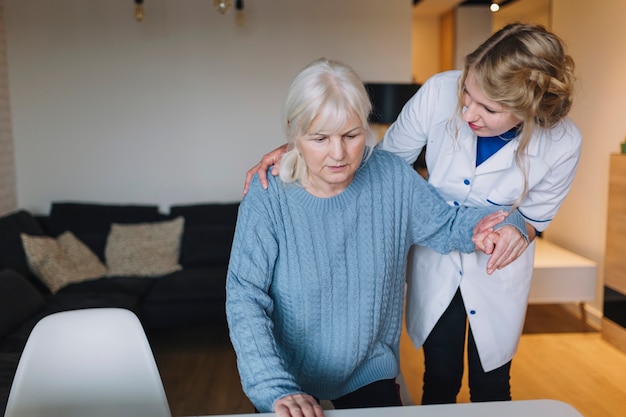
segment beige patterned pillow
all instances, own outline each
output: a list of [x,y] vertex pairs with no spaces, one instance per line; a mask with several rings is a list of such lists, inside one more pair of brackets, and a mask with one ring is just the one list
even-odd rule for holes
[[112,224],[111,230],[108,236],[105,248],[105,258],[109,276],[139,276],[150,277],[161,276],[182,269],[178,261],[184,224],[184,218],[180,216],[172,220],[152,223],[124,224]]
[[36,236],[21,234],[21,237],[29,267],[33,272],[50,290],[54,294],[66,285],[104,277],[107,273],[106,268],[94,253],[70,231],[66,231],[55,239],[47,236]]

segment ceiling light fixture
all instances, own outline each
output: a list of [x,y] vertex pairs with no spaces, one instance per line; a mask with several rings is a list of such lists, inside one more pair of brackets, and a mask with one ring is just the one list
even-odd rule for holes
[[500,7],[498,3],[494,2],[492,2],[490,6],[491,13],[492,12],[496,13],[495,12],[499,11]]
[[224,14],[230,11],[232,7],[232,0],[214,0],[214,6],[219,13]]
[[[233,7],[233,0],[213,0],[213,4],[215,8],[219,13],[224,14],[228,13]],[[244,11],[244,4],[243,0],[235,0],[235,4],[236,14],[235,19],[238,25],[242,25],[245,19],[243,9]],[[135,20],[139,22],[143,21],[144,17],[144,5],[143,7],[144,0],[133,0],[135,5],[134,10],[134,14]]]
[[135,8],[134,13],[135,19],[139,22],[143,21],[144,15],[143,0],[134,0],[135,4]]
[[244,9],[244,5],[243,0],[236,0],[235,2],[236,16],[235,18],[236,22],[239,26],[243,25],[245,21],[245,17],[243,9]]

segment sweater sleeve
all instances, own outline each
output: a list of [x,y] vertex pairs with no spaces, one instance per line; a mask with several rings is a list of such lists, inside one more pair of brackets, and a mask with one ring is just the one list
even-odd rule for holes
[[[433,186],[428,183],[412,170],[409,174],[411,184],[411,216],[410,223],[411,227],[412,243],[427,247],[439,253],[447,253],[453,250],[457,250],[467,253],[474,251],[475,247],[472,239],[474,226],[485,216],[499,209],[495,208],[479,208],[459,206],[449,206]],[[495,230],[504,225],[511,225],[517,229],[528,242],[528,237],[525,227],[525,223],[523,218],[517,210],[508,216],[503,222],[495,226]]]
[[273,324],[271,317],[274,306],[269,290],[272,283],[272,273],[278,253],[278,245],[268,208],[268,200],[272,197],[272,193],[261,188],[258,178],[255,178],[246,196],[240,205],[226,281],[226,310],[231,340],[236,352],[239,371],[243,389],[258,410],[262,412],[272,412],[275,401],[284,396],[302,392],[291,374],[287,372],[273,333]]

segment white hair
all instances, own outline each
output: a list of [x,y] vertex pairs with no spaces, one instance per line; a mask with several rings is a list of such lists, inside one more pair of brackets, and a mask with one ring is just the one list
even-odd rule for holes
[[310,130],[314,120],[318,130],[336,131],[342,128],[348,120],[354,116],[358,117],[363,127],[366,131],[366,143],[364,161],[368,158],[377,141],[375,134],[369,127],[368,120],[372,107],[369,97],[361,80],[354,70],[345,64],[337,61],[321,58],[306,66],[294,79],[290,85],[284,105],[283,114],[283,120],[288,146],[288,150],[281,159],[279,177],[283,182],[288,183],[306,180],[308,174],[307,165],[295,146],[297,140],[307,134]]

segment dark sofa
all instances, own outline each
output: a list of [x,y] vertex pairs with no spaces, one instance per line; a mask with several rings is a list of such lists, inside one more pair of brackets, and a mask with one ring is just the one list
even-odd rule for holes
[[[136,313],[146,330],[208,324],[225,323],[225,279],[239,203],[199,204],[171,206],[168,214],[161,213],[157,205],[116,205],[74,202],[52,203],[50,215],[36,217],[23,209],[0,218],[0,415],[4,412],[14,374],[21,354],[31,330],[40,319],[55,312],[87,308],[116,307],[128,309]],[[180,218],[184,218],[178,262],[182,268],[162,276],[107,276],[68,284],[54,292],[36,276],[29,266],[21,235],[56,237],[69,230],[105,264],[107,240],[114,224],[123,225],[158,224]]]

